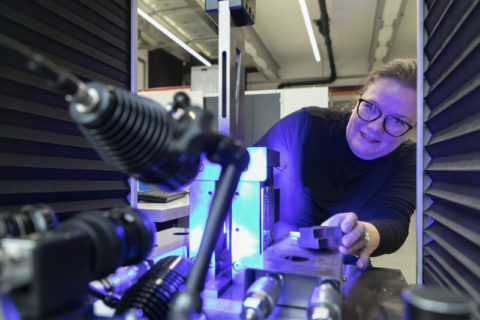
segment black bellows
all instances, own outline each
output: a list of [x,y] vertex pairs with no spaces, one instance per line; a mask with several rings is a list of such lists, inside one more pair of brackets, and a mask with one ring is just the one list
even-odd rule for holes
[[71,116],[77,123],[84,134],[106,162],[116,169],[145,183],[157,185],[161,189],[168,191],[175,191],[188,184],[195,176],[198,170],[199,162],[199,155],[180,154],[169,150],[169,146],[173,145],[176,132],[177,121],[162,107],[153,101],[132,94],[125,90],[117,88],[111,89],[100,83],[88,83],[88,87],[97,90],[100,99],[93,109],[83,112],[72,104],[70,111]]
[[181,256],[171,256],[162,259],[138,280],[137,283],[125,292],[116,311],[119,314],[123,314],[130,309],[141,309],[144,316],[150,320],[166,319],[169,311],[169,305],[175,295],[180,289],[184,287],[186,280],[192,266],[192,262]]

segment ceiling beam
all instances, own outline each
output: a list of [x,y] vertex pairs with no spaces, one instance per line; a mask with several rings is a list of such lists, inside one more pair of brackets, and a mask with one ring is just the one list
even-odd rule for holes
[[371,41],[368,60],[369,64],[369,71],[375,66],[386,62],[390,57],[392,45],[396,35],[403,16],[404,14],[407,0],[395,1],[377,0],[373,31]]
[[249,28],[244,28],[245,50],[250,57],[253,63],[258,70],[269,80],[279,80],[279,64],[275,60],[272,55],[256,32],[254,28],[250,26]]

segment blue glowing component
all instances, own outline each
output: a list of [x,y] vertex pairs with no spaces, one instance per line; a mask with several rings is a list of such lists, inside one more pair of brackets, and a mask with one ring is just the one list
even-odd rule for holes
[[238,186],[237,190],[238,194],[234,199],[232,203],[232,261],[236,270],[243,269],[248,262],[258,257],[260,253],[262,236],[261,235],[261,195],[260,182],[248,181],[241,181]]
[[[242,175],[237,190],[237,195],[233,197],[232,208],[231,243],[226,244],[230,247],[235,272],[245,267],[249,261],[255,259],[261,254],[263,237],[262,232],[262,207],[261,196],[262,192],[261,183],[267,179],[267,150],[264,146],[247,148],[250,156],[250,162],[246,171]],[[222,166],[209,162],[204,156],[199,172],[194,181],[190,186],[190,208],[189,223],[190,227],[189,242],[189,257],[195,257],[198,252],[209,210],[215,189],[215,185],[220,176]],[[211,259],[213,264],[216,259]]]
[[215,181],[210,181],[206,180],[200,181],[196,180],[191,183],[189,188],[190,192],[190,205],[189,224],[190,228],[189,237],[189,257],[195,257],[198,251],[208,215],[215,188]]
[[[240,181],[265,181],[267,177],[267,149],[264,147],[250,147],[246,149],[248,150],[250,157],[250,161],[248,166],[246,170],[241,176]],[[195,179],[198,181],[202,180],[209,181],[214,181],[218,180],[221,172],[221,165],[210,162],[206,157],[203,157],[199,172]]]
[[152,187],[149,186],[139,181],[138,182],[138,191],[141,191],[152,190]]
[[196,256],[197,252],[198,252],[201,240],[201,238],[203,234],[203,230],[202,226],[197,226],[191,229],[189,234],[190,238],[189,244],[190,254],[191,257]]
[[298,240],[299,237],[300,239],[300,232],[294,231],[290,231],[289,234],[289,238],[294,240]]
[[242,175],[240,181],[265,181],[267,178],[267,149],[264,147],[251,147],[247,149],[250,156],[250,162],[246,171]]
[[221,166],[218,164],[213,163],[208,160],[205,156],[202,156],[200,168],[199,172],[196,177],[195,180],[200,180],[213,181],[218,180],[221,172]]

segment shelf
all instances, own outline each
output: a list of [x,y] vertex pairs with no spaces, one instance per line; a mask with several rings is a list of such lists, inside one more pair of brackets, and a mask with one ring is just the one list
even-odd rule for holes
[[149,258],[156,262],[157,262],[162,258],[169,255],[180,255],[187,256],[187,249],[189,242],[188,228],[178,228],[176,227],[163,230],[156,233],[156,244],[149,256]]
[[150,215],[154,222],[163,222],[180,218],[185,217],[189,215],[189,197],[187,194],[185,197],[169,202],[165,203],[161,203],[143,202],[137,204],[137,210],[141,211]]

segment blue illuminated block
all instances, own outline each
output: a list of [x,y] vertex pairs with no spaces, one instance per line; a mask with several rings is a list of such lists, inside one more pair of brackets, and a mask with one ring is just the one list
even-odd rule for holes
[[262,244],[262,192],[260,182],[256,181],[240,181],[237,190],[237,195],[232,202],[232,233],[231,250],[232,262],[235,270],[241,270],[251,261],[255,260],[261,252]]
[[[264,227],[270,224],[264,221],[265,215],[264,197],[272,181],[268,174],[273,172],[267,168],[279,165],[279,156],[278,152],[262,147],[247,147],[250,157],[250,162],[246,170],[241,177],[232,203],[230,221],[226,226],[230,224],[230,230],[226,230],[231,240],[229,245],[234,272],[241,270],[251,261],[255,260],[262,252],[264,245]],[[202,237],[210,206],[221,171],[221,165],[212,163],[204,157],[200,171],[194,181],[190,186],[190,222],[189,253],[190,257],[196,256]],[[215,266],[213,260],[211,266]]]
[[267,149],[264,147],[251,147],[246,149],[248,150],[250,157],[250,162],[248,166],[246,171],[241,175],[240,181],[265,181],[267,178]]
[[[247,150],[250,156],[250,161],[248,166],[241,176],[240,181],[265,181],[267,178],[267,167],[271,165],[269,160],[274,157],[268,154],[266,147],[248,147]],[[194,180],[200,180],[217,181],[219,178],[221,170],[221,165],[213,163],[204,157],[198,174]]]

